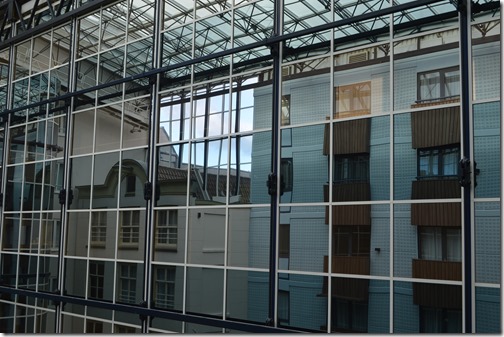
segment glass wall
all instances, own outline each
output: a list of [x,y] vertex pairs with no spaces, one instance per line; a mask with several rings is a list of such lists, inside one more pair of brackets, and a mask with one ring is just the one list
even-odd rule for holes
[[[74,20],[30,35],[0,50],[0,154],[1,227],[0,236],[0,332],[91,333],[224,333],[277,331],[382,333],[469,332],[464,317],[472,309],[472,331],[499,333],[501,270],[501,103],[500,62],[501,54],[499,4],[490,0],[474,10],[469,29],[469,66],[462,61],[467,53],[460,42],[464,23],[452,1],[445,0],[426,5],[413,1],[318,1],[285,0],[278,9],[275,0],[235,1],[172,0],[168,1],[121,1],[80,11],[86,1],[66,8],[77,12]],[[469,200],[462,195],[460,161],[469,152],[473,170]],[[474,281],[464,279],[465,267],[470,268]],[[472,265],[463,254],[470,248]]]

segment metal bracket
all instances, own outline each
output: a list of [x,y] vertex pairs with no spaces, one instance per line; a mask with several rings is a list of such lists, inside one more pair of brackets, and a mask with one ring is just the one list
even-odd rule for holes
[[[268,188],[268,194],[272,196],[276,195],[277,191],[277,175],[271,172],[268,176],[267,184],[266,184]],[[280,195],[283,195],[284,191],[285,184],[281,175],[280,177]]]
[[155,187],[155,201],[159,201],[160,197],[160,186],[158,182],[156,182]]
[[151,200],[152,194],[152,183],[148,181],[144,183],[144,200],[149,201]]
[[[142,308],[146,308],[148,307],[147,304],[149,304],[145,301],[141,301],[139,304],[139,306],[144,307]],[[147,315],[141,314],[139,314],[139,317],[141,321],[145,321],[147,319]]]
[[[67,194],[67,190],[65,189],[61,189],[58,196],[59,196],[59,201],[60,205],[65,205]],[[68,205],[69,207],[72,203],[73,199],[73,190],[71,189],[69,190],[68,191]]]
[[[468,158],[464,157],[459,161],[458,174],[459,182],[460,186],[465,187],[469,187],[471,183],[471,168],[470,166],[471,162]],[[478,186],[477,185],[477,182],[476,177],[480,174],[480,170],[476,168],[478,163],[474,162],[474,187]]]
[[274,43],[269,45],[271,56],[276,57],[278,57],[280,54],[280,43]]

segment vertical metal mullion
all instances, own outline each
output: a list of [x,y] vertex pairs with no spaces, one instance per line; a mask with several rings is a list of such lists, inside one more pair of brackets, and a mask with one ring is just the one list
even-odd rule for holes
[[[155,182],[156,178],[157,164],[156,147],[158,115],[157,111],[159,108],[159,99],[158,94],[161,75],[159,73],[150,79],[150,92],[151,98],[149,136],[147,163],[148,171],[148,179],[151,183],[151,191],[150,200],[147,201],[146,208],[145,242],[144,257],[144,280],[142,297],[145,301],[144,304],[147,308],[151,308],[151,293],[152,283],[150,282],[152,274],[152,267],[151,263],[152,259],[153,232],[154,206],[157,192]],[[153,54],[152,65],[152,69],[158,69],[161,65],[161,27],[164,9],[162,0],[155,0],[154,17]],[[147,334],[151,319],[150,316],[142,321],[142,332]]]
[[[388,15],[390,21],[389,30],[389,111],[389,172],[390,170],[389,179],[389,333],[394,333],[394,267],[394,215],[394,170],[394,120],[394,72],[394,13]],[[389,6],[394,6],[393,0],[390,0]]]
[[[208,191],[208,176],[209,172],[208,168],[209,156],[209,142],[208,138],[209,132],[209,124],[210,104],[210,100],[211,84],[207,84],[206,87],[204,96],[205,96],[204,100],[205,104],[204,109],[204,131],[203,129],[204,144],[203,157],[204,155],[203,168],[203,184],[202,188],[206,191]],[[195,125],[196,127],[196,111],[198,107],[198,100],[196,100],[196,104],[194,104],[194,110],[190,110],[193,113]],[[217,173],[216,178],[216,195],[218,195],[218,184],[219,178]],[[220,155],[217,161],[220,167]],[[220,141],[222,148],[222,138]],[[195,137],[195,134],[192,135]]]
[[[235,139],[235,147],[236,145],[235,154],[236,166],[235,170],[236,174],[235,191],[235,195],[238,195],[240,192],[240,173],[241,167],[240,163],[241,159],[240,157],[241,145],[241,135],[237,135]],[[241,108],[241,80],[237,80],[236,97],[235,121],[234,132],[238,133],[239,131]],[[232,111],[232,103],[230,106],[231,113]],[[232,89],[232,83],[231,86]]]
[[[281,86],[282,75],[281,68],[281,56],[282,42],[271,45],[271,50],[273,58],[272,105],[272,132],[271,155],[271,165],[272,179],[277,187],[271,195],[270,230],[269,278],[269,314],[267,324],[273,326],[277,327],[276,316],[277,260],[276,261],[277,251],[277,231],[278,223],[277,219],[278,215],[277,209],[279,200],[279,185],[280,178],[278,174],[279,140],[279,121]],[[275,0],[274,9],[273,36],[280,36],[282,33],[281,25],[282,21],[282,12],[283,0]]]
[[[471,12],[471,1],[459,2],[460,48],[460,63],[461,85],[462,141],[462,156],[470,160],[471,158],[470,137],[472,133],[470,129],[471,123],[471,92],[470,88],[471,84],[470,73],[471,45],[469,40],[471,36],[470,28]],[[464,323],[463,332],[473,332],[472,316],[472,285],[473,283],[472,244],[471,191],[472,185],[463,188],[462,202],[463,206],[463,289],[463,311],[464,315],[463,320]],[[474,182],[474,177],[473,175],[471,181]]]
[[[72,122],[72,111],[76,97],[73,97],[66,102],[66,121],[65,144],[63,158],[63,165],[64,169],[63,178],[63,190],[67,191],[65,198],[65,203],[61,207],[60,233],[59,244],[58,262],[59,262],[57,275],[58,285],[57,291],[59,295],[64,295],[64,274],[65,270],[64,257],[64,250],[66,234],[67,210],[69,207],[69,194],[71,190],[71,168],[69,154],[70,156],[70,134]],[[76,18],[73,18],[71,25],[69,59],[69,69],[67,81],[68,85],[68,92],[74,92],[76,87],[75,76],[76,70],[74,66],[75,64],[78,36],[77,32],[79,28]],[[56,307],[55,332],[62,333],[62,306],[60,302]]]
[[[333,233],[335,229],[333,225],[333,217],[334,217],[332,204],[333,200],[334,174],[334,148],[333,150],[334,128],[335,94],[335,69],[334,64],[335,54],[335,29],[331,29],[330,51],[329,55],[330,59],[330,75],[329,86],[330,108],[330,116],[328,126],[329,143],[328,164],[329,181],[328,192],[328,206],[326,206],[328,211],[328,259],[327,270],[328,276],[324,276],[327,280],[327,332],[331,334],[332,328],[332,317],[333,313],[332,306],[333,301],[332,296],[332,276],[331,278],[332,268],[333,246],[334,246],[333,237]],[[331,19],[335,20],[334,3],[332,0],[330,4],[331,15]]]
[[[11,114],[9,114],[5,123],[4,121],[4,142],[3,146],[5,150],[4,150],[3,154],[2,177],[3,200],[2,201],[2,218],[0,219],[0,223],[3,228],[4,220],[4,208],[6,195],[5,195],[7,176],[7,168],[9,148],[6,145],[5,139],[9,143],[10,134]],[[7,86],[7,103],[6,107],[9,109],[12,108],[13,101],[12,96],[14,74],[15,62],[15,46],[10,46],[9,55],[9,70]],[[16,310],[14,310],[13,319],[13,332],[15,328],[16,314]],[[11,30],[13,36],[16,32],[16,26],[13,22]],[[13,4],[9,2],[9,7],[10,15],[12,15],[12,8]],[[19,257],[19,251],[16,257],[16,274]],[[14,300],[15,299],[13,304],[15,309],[15,304],[17,300],[17,295],[14,296]],[[0,234],[0,237],[3,241],[3,229]]]

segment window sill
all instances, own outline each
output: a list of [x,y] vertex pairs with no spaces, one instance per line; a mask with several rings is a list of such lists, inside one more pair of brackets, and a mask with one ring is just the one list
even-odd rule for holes
[[139,244],[137,243],[129,244],[131,243],[119,243],[118,247],[119,249],[128,250],[137,250],[139,246]]
[[160,251],[166,251],[177,252],[177,246],[175,245],[165,245],[157,244],[159,245],[155,245],[155,250]]
[[433,100],[416,101],[415,103],[411,105],[411,108],[417,108],[434,106],[447,104],[458,103],[460,102],[460,97],[450,97],[448,98],[441,98]]

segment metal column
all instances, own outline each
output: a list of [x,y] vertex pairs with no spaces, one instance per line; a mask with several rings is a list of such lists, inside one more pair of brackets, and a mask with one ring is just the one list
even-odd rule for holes
[[471,191],[474,184],[474,162],[471,158],[471,109],[471,86],[472,84],[470,71],[471,69],[471,28],[470,24],[471,16],[471,1],[465,0],[458,3],[460,28],[460,58],[461,90],[462,134],[462,151],[461,170],[464,171],[463,164],[465,162],[471,172],[468,172],[469,179],[462,184],[463,188],[462,200],[463,206],[463,235],[464,241],[463,245],[464,249],[463,254],[463,285],[464,329],[466,333],[474,332],[472,324],[472,297],[473,278],[472,241],[472,223],[473,225],[471,210],[472,204]]

